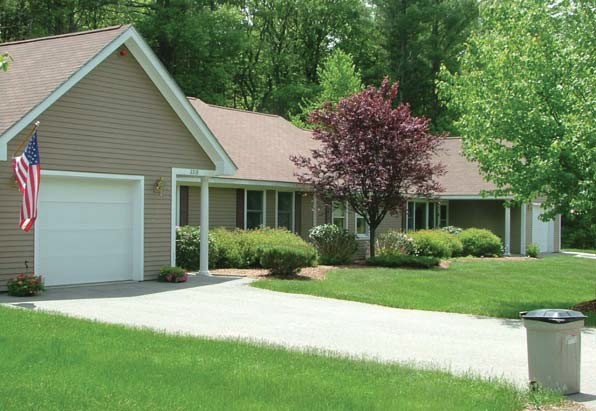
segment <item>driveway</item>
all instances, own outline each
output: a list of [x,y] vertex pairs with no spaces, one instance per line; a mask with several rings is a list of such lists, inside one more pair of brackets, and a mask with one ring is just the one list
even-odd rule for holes
[[[24,299],[1,295],[0,303],[35,309],[58,312],[74,316],[127,325],[148,327],[169,332],[221,338],[239,338],[260,341],[299,349],[314,348],[352,356],[372,358],[382,361],[414,362],[420,365],[443,368],[456,373],[472,372],[487,377],[504,377],[519,385],[526,385],[527,377],[525,329],[518,320],[497,319],[458,314],[396,309],[366,304],[303,295],[285,294],[252,288],[248,284],[251,280],[197,276],[191,278],[187,284],[167,284],[155,282],[123,283],[78,287],[50,288],[43,296]],[[596,409],[596,329],[587,329],[582,335],[582,395],[572,398]]]

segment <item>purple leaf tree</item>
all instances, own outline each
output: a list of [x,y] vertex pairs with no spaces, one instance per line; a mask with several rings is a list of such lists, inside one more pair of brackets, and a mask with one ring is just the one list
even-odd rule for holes
[[311,156],[292,156],[291,159],[301,171],[296,174],[300,182],[311,185],[316,195],[325,202],[347,202],[352,209],[364,218],[368,225],[370,234],[370,255],[375,256],[375,238],[376,229],[388,213],[396,214],[405,210],[409,198],[431,198],[443,190],[436,178],[446,172],[444,166],[437,161],[437,155],[444,137],[429,133],[429,119],[412,116],[409,105],[402,104],[395,108],[392,104],[398,92],[398,83],[391,85],[386,77],[380,88],[370,87],[363,91],[340,101],[335,108],[328,102],[312,113],[309,120],[316,125],[312,137],[321,143],[319,148],[312,150]]

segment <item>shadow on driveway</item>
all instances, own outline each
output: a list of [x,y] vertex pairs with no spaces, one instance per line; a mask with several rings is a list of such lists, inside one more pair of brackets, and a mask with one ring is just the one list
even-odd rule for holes
[[198,275],[191,275],[186,283],[169,283],[154,281],[133,282],[131,281],[107,283],[99,284],[87,284],[68,286],[55,286],[49,287],[41,295],[32,297],[16,297],[10,296],[5,293],[0,293],[0,304],[8,304],[19,307],[32,309],[36,308],[35,302],[66,300],[112,298],[123,298],[139,296],[215,285],[239,279],[239,277],[221,277]]

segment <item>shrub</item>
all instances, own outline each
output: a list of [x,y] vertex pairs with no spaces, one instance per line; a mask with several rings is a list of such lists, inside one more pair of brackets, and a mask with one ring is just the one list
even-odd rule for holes
[[45,290],[42,276],[37,276],[33,274],[20,274],[13,278],[9,279],[7,282],[8,294],[12,296],[18,296],[22,297],[29,296],[34,296]]
[[470,228],[465,230],[460,234],[458,236],[463,245],[463,255],[470,255],[478,257],[489,256],[503,256],[503,247],[500,238],[487,229]]
[[175,283],[184,282],[188,281],[188,276],[186,272],[182,268],[178,267],[172,267],[166,266],[161,268],[160,273],[158,277],[158,281]]
[[528,245],[527,250],[527,254],[528,256],[533,258],[537,258],[540,253],[540,249],[538,245],[533,243],[532,243]]
[[454,235],[460,234],[463,230],[464,229],[454,226],[446,226],[440,229]]
[[389,255],[408,255],[415,254],[415,250],[414,241],[412,237],[402,232],[396,231],[387,231],[387,232],[380,234],[376,242],[376,251],[378,256]]
[[[192,226],[176,227],[176,262],[179,266],[189,270],[198,270],[200,266],[200,228]],[[209,255],[215,262],[219,259],[218,254],[217,244],[213,237],[213,233],[209,233]],[[210,260],[210,268],[214,267],[213,262]]]
[[437,257],[440,258],[448,258],[461,255],[464,247],[458,237],[443,230],[421,230],[412,233],[412,237],[414,241],[415,251],[416,255]]
[[317,255],[316,251],[313,246],[308,245],[303,247],[275,246],[271,246],[259,248],[257,253],[259,258],[259,262],[261,267],[269,269],[271,274],[281,276],[288,276],[296,274],[303,268],[316,265]]
[[439,265],[441,259],[434,257],[406,255],[389,254],[387,255],[382,255],[370,258],[366,261],[368,265],[386,267],[398,267],[421,268],[428,269]]
[[347,264],[352,262],[354,255],[358,249],[358,244],[355,235],[349,232],[345,229],[332,224],[325,224],[312,228],[309,232],[309,237],[319,253],[321,264]]

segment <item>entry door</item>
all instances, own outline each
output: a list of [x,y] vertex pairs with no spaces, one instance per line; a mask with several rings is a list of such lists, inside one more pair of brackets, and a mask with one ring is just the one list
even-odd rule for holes
[[133,182],[118,180],[108,180],[87,178],[42,176],[39,204],[39,214],[35,229],[36,241],[36,272],[44,276],[46,285],[53,285],[131,280],[133,276],[133,262],[135,246],[134,225],[136,209],[134,200],[135,186]]

